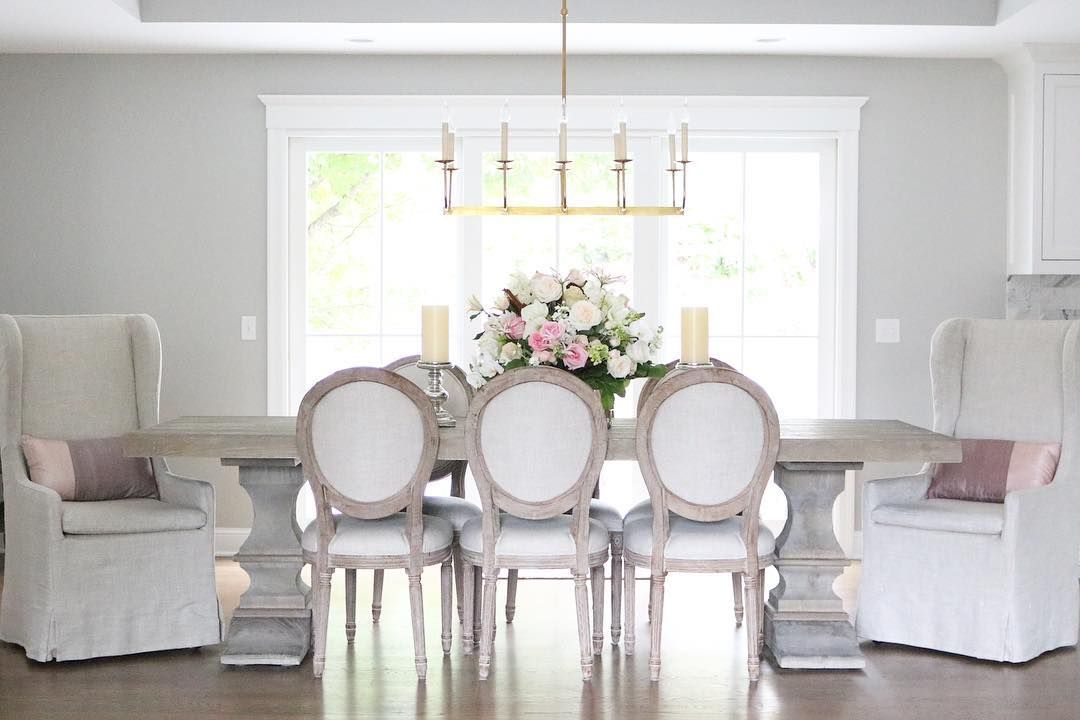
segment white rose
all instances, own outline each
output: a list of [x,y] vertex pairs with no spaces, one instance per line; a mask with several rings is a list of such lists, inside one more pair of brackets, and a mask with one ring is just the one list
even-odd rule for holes
[[603,320],[603,314],[597,306],[588,300],[584,300],[574,304],[570,311],[569,319],[574,328],[579,331],[587,330],[595,326]]
[[656,333],[651,324],[647,322],[641,317],[630,324],[628,328],[631,335],[647,343],[651,343],[655,338]]
[[613,306],[609,312],[609,317],[615,325],[622,325],[628,316],[630,311],[625,305],[620,306]]
[[530,284],[530,280],[522,273],[516,272],[512,274],[507,288],[516,296],[518,300],[524,304],[530,303],[533,299],[533,295]]
[[481,351],[478,356],[474,369],[485,378],[490,378],[502,373],[504,369],[491,354]]
[[578,302],[586,300],[586,296],[580,287],[572,285],[566,288],[563,294],[563,302],[568,306],[572,306]]
[[607,361],[607,372],[614,378],[621,379],[633,374],[636,369],[636,363],[629,356],[621,354],[618,350],[612,350]]
[[566,278],[567,283],[581,286],[585,284],[586,278],[584,274],[578,269],[571,269]]
[[507,310],[509,307],[509,299],[505,292],[499,292],[492,301],[492,306],[496,309],[503,311]]
[[541,302],[548,303],[559,299],[562,295],[562,284],[553,276],[536,273],[530,281],[530,288],[535,298]]
[[640,339],[628,347],[626,353],[635,363],[645,363],[650,361],[651,357],[651,350],[648,342]]
[[539,302],[533,302],[522,308],[521,315],[522,319],[528,322],[536,320],[542,320],[547,317],[548,309],[545,303]]
[[474,293],[468,297],[467,302],[467,310],[470,312],[480,312],[484,309],[478,298]]
[[504,364],[521,357],[522,353],[521,348],[516,342],[509,342],[503,346],[499,354],[499,361]]
[[584,285],[584,291],[589,300],[596,304],[600,304],[606,293],[599,281],[593,278],[589,278]]
[[501,346],[497,338],[489,332],[484,332],[478,341],[477,346],[482,355],[486,354],[491,357],[497,357],[501,351]]

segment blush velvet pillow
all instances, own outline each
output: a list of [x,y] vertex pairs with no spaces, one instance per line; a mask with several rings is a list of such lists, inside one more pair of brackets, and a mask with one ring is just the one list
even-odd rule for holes
[[66,501],[93,501],[135,498],[158,498],[158,491],[150,459],[123,457],[121,437],[70,441],[37,438],[24,434],[20,441],[27,463],[31,480],[55,491]]
[[940,463],[935,466],[927,494],[927,498],[953,499],[1002,503],[1009,492],[1048,485],[1053,481],[1060,454],[1060,444],[1026,443],[1003,440],[961,439],[963,458],[961,463]]

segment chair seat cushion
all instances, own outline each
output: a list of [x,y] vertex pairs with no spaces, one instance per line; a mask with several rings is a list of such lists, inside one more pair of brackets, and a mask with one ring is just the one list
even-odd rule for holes
[[[409,552],[406,513],[401,512],[383,518],[372,520],[359,519],[344,515],[334,515],[336,531],[328,546],[329,554],[343,556],[407,556]],[[424,514],[423,519],[423,550],[425,554],[437,552],[451,546],[454,530],[448,520]],[[305,552],[314,553],[318,551],[318,521],[314,520],[307,526],[302,537],[302,547]]]
[[[562,515],[541,520],[530,520],[503,514],[501,518],[501,532],[496,544],[497,555],[524,557],[543,557],[573,555],[575,550],[571,527],[571,515]],[[483,553],[482,530],[482,519],[477,518],[467,522],[461,533],[460,544],[463,550],[475,554]],[[609,544],[609,533],[598,520],[590,519],[589,554],[602,551]]]
[[[743,541],[743,526],[741,517],[734,517],[714,522],[696,522],[671,513],[670,526],[670,536],[664,556],[672,560],[737,560],[746,558],[746,551]],[[640,556],[651,556],[653,547],[651,514],[626,524],[624,528],[624,549]],[[760,526],[758,536],[758,557],[771,555],[775,547],[775,539],[767,528]]]
[[63,533],[73,535],[124,534],[193,530],[203,528],[207,521],[206,515],[202,510],[144,498],[85,502],[71,501],[61,501],[61,525]]
[[481,517],[482,511],[478,506],[462,498],[437,496],[426,496],[423,500],[423,514],[445,519],[451,524],[455,532],[460,533],[466,522],[472,519]]
[[651,517],[652,510],[651,503],[651,499],[647,498],[633,506],[625,515],[623,521],[624,526],[636,520],[646,517]]
[[906,527],[915,529],[974,534],[999,535],[1002,531],[1004,523],[1004,504],[948,499],[924,499],[912,503],[880,505],[872,511],[871,518],[876,524]]
[[590,518],[597,520],[610,532],[623,532],[623,520],[622,516],[614,506],[594,499],[590,503]]

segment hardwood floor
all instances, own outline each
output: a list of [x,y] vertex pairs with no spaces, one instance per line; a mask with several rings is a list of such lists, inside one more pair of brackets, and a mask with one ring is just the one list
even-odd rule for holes
[[[224,668],[218,662],[218,648],[177,651],[73,663],[37,664],[26,660],[20,647],[0,643],[0,718],[7,720],[129,718],[466,718],[686,718],[693,717],[818,719],[855,718],[985,719],[992,718],[1077,718],[1080,714],[1080,653],[1073,649],[1061,650],[1022,666],[979,662],[943,654],[865,643],[866,672],[782,672],[763,661],[761,683],[751,689],[746,677],[744,633],[734,625],[728,576],[668,575],[666,594],[662,677],[658,683],[649,682],[646,604],[638,602],[638,653],[628,658],[606,641],[591,684],[580,680],[572,582],[522,578],[517,595],[518,612],[512,626],[499,619],[490,680],[477,680],[476,655],[463,656],[457,627],[452,653],[444,658],[439,649],[438,567],[424,574],[429,670],[426,682],[417,682],[413,665],[407,587],[404,572],[387,572],[380,624],[370,623],[370,578],[360,573],[356,642],[351,649],[345,643],[344,573],[335,574],[325,675],[321,681],[312,678],[310,657],[299,670]],[[219,591],[227,614],[248,582],[243,572],[229,561],[218,563]],[[854,599],[855,570],[838,583],[847,601]],[[605,637],[611,620],[605,607]],[[637,593],[646,598],[644,582]]]

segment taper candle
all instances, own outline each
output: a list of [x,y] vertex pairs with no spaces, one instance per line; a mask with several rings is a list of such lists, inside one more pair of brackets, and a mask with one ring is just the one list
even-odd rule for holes
[[560,121],[559,127],[558,148],[558,160],[562,162],[567,161],[567,120],[564,116]]
[[504,162],[508,161],[508,141],[509,125],[507,121],[502,121],[501,126],[500,160]]
[[684,120],[681,124],[681,140],[682,160],[687,162],[689,158],[688,122]]
[[445,120],[442,124],[441,141],[441,160],[449,160],[451,151],[450,148],[450,139],[449,122]]
[[447,155],[445,159],[453,162],[455,155],[455,133],[452,131],[448,131],[448,150]]
[[681,318],[682,332],[681,343],[682,347],[681,362],[689,364],[709,364],[709,349],[708,307],[683,307]]
[[676,163],[677,159],[676,154],[676,139],[674,131],[670,131],[668,136],[669,152],[669,170],[676,170]]
[[449,362],[449,307],[445,305],[423,305],[422,310],[422,337],[421,360],[428,363],[444,363]]

